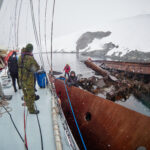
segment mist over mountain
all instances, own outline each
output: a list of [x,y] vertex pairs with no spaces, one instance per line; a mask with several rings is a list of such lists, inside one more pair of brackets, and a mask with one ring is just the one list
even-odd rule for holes
[[[150,61],[149,52],[150,54],[150,29],[149,31],[150,23],[150,14],[143,14],[137,16],[125,18],[118,20],[112,21],[104,24],[92,22],[94,27],[89,28],[85,27],[83,30],[59,37],[54,35],[53,44],[53,52],[62,52],[60,53],[70,52],[74,53],[78,52],[84,55],[95,56],[99,58],[105,59],[109,58],[112,59],[134,61]],[[51,38],[50,25],[51,9],[47,9],[47,21],[46,23],[45,10],[45,4],[40,6],[41,10],[40,15],[40,20],[38,14],[38,2],[35,0],[33,1],[34,7],[34,12],[37,32],[42,48],[40,49],[36,46],[36,42],[32,22],[33,21],[31,15],[30,5],[29,1],[22,1],[22,8],[20,14],[20,18],[15,16],[15,14],[19,14],[19,8],[20,4],[19,2],[16,10],[15,8],[16,4],[14,0],[4,0],[1,9],[0,17],[2,21],[0,25],[0,46],[12,49],[16,47],[20,49],[28,43],[32,43],[34,46],[34,52],[45,52],[46,50],[50,52],[51,43],[50,36]],[[83,22],[83,17],[82,20],[75,21],[77,24]],[[100,20],[101,17],[98,17],[96,12],[95,18]],[[49,0],[48,7],[51,3]],[[66,26],[70,26],[66,22]],[[41,23],[39,27],[39,20]],[[84,18],[88,19],[89,22],[89,18]],[[61,27],[61,23],[59,26]]]
[[57,48],[57,52],[61,51],[66,52],[80,52],[85,55],[101,57],[102,58],[109,58],[121,60],[136,61],[149,61],[150,45],[150,29],[149,31],[150,23],[150,14],[144,14],[146,15],[141,15],[133,17],[117,20],[106,25],[100,26],[96,28],[87,30],[82,32],[82,31],[75,33],[56,39],[55,40],[55,51]]
[[106,32],[100,31],[102,32],[87,32],[81,35],[81,37],[77,40],[76,45],[76,49],[78,52],[81,48],[82,49],[86,48],[89,44],[93,42],[94,39],[101,39],[110,35],[112,33],[108,31]]

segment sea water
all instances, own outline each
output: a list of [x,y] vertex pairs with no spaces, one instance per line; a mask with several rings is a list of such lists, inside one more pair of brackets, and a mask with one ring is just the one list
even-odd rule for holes
[[[82,74],[84,78],[85,77],[89,77],[95,74],[93,70],[85,66],[87,65],[84,64],[84,60],[87,60],[88,56],[83,56],[79,54],[69,53],[54,53],[52,57],[52,62],[53,70],[55,71],[62,72],[61,76],[62,75],[64,74],[63,71],[65,65],[68,64],[70,65],[71,69],[72,70],[76,72],[76,74]],[[114,102],[117,103],[123,106],[136,111],[137,112],[139,112],[148,116],[150,116],[150,109],[147,104],[142,101],[144,100],[137,99],[132,95],[125,101],[118,101]],[[44,62],[44,67],[47,72],[50,70],[50,65],[51,65],[50,58],[51,60],[50,53],[48,54],[42,54],[42,55]],[[42,64],[41,63],[40,59],[39,54],[35,54],[35,57],[40,64]],[[98,58],[92,58],[93,60]],[[149,100],[150,102],[150,97]],[[50,62],[50,64],[48,63]],[[49,59],[49,62],[48,61]]]

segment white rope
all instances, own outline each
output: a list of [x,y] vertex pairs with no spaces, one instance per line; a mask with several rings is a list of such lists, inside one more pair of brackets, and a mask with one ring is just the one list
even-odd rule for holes
[[26,16],[26,24],[25,29],[26,33],[25,31],[26,37],[26,45],[28,43],[27,39],[28,27],[28,18],[29,12],[28,14],[29,10],[29,5],[28,5],[27,9],[26,13],[27,11]]
[[30,2],[31,14],[33,27],[35,38],[36,43],[39,50],[39,55],[42,66],[44,67],[44,63],[43,58],[41,54],[41,50],[39,49],[41,49],[40,45],[37,31],[35,21],[34,15],[33,4],[32,0],[30,0]]
[[10,15],[11,24],[10,22],[10,25],[9,34],[8,47],[8,49],[11,42],[12,38],[11,39],[12,35],[13,25],[13,21]]
[[55,5],[55,0],[53,2],[52,18],[51,27],[51,72],[53,67],[52,65],[53,65],[52,61],[54,60],[52,60],[53,56],[52,58],[53,46],[53,25],[54,19]]
[[12,8],[12,12],[10,12],[10,20],[11,20],[9,34],[8,46],[8,48],[10,44],[11,49],[13,47],[14,49],[15,45],[15,17],[16,9],[16,5],[15,3],[13,10]]
[[17,10],[18,4],[18,0],[16,0],[15,8],[14,21],[14,29],[15,41],[15,45],[17,48]]
[[42,50],[41,39],[41,35],[40,22],[40,0],[39,0],[38,5],[38,19],[39,31],[39,43]]
[[16,36],[17,34],[16,41],[16,48],[18,48],[18,41],[19,33],[19,29],[20,17],[22,5],[23,0],[21,0],[19,8],[19,11],[17,25],[17,29],[16,33],[17,31]]
[[48,0],[46,0],[45,7],[45,26],[44,27],[45,35],[44,39],[45,37],[45,47],[47,59],[49,67],[50,67],[50,63],[47,50],[47,33],[46,35],[47,29],[47,25],[46,27],[47,19],[47,6]]

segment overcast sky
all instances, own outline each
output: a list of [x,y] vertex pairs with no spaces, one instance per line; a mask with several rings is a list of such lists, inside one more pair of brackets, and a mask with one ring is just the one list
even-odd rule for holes
[[[99,26],[103,23],[109,21],[127,17],[134,16],[141,14],[150,14],[150,0],[56,0],[55,14],[54,27],[54,31],[55,36],[59,36],[67,34],[95,26]],[[53,0],[48,0],[48,7],[49,13],[48,11],[48,16],[51,17],[52,5]],[[16,1],[16,0],[10,0],[8,5],[11,6],[16,6],[14,5]],[[45,8],[45,4],[46,0],[41,0],[42,9],[44,10]],[[34,6],[34,8],[37,2],[38,4],[38,0],[33,0]],[[30,3],[29,2],[29,0],[24,0],[24,4]],[[27,9],[22,13],[26,13]]]
[[55,34],[57,35],[61,35],[77,31],[81,29],[86,28],[93,26],[98,26],[102,23],[106,22],[107,21],[115,20],[121,18],[139,15],[140,14],[145,14],[150,13],[150,0],[56,0],[56,3],[55,26],[57,30],[55,30]]
[[[84,29],[84,30],[95,27],[99,27],[107,22],[128,17],[130,17],[142,14],[150,14],[150,0],[56,0],[55,14],[54,25],[54,37],[58,37],[66,35],[72,33],[77,32]],[[4,0],[0,13],[1,24],[0,25],[0,44],[9,43],[5,40],[10,38],[10,32],[13,36],[13,31],[14,25],[13,21],[15,12],[15,6],[16,0]],[[23,0],[23,4],[21,12],[19,31],[19,36],[21,41],[26,41],[21,37],[26,37],[27,40],[35,38],[34,37],[32,25],[30,9],[29,0]],[[53,0],[48,0],[47,23],[47,37],[50,37],[50,25],[52,8],[52,4]],[[43,32],[42,37],[44,37],[44,24],[45,8],[46,0],[40,0],[41,4],[41,31]],[[38,28],[38,4],[39,0],[33,0],[37,30]],[[11,36],[12,44],[15,37]],[[18,0],[19,4],[22,0]],[[19,6],[18,9],[19,11]],[[28,20],[27,18],[28,15]]]

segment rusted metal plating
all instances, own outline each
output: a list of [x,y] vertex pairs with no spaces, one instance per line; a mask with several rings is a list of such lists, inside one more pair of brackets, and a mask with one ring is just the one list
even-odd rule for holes
[[135,73],[137,74],[141,74],[150,75],[150,63],[141,63],[131,62],[127,62],[111,61],[100,60],[95,62],[99,62],[103,68],[108,69],[114,69],[122,71]]
[[[137,147],[144,146],[148,150],[150,149],[150,117],[141,114],[117,104],[102,98],[94,95],[84,90],[74,87],[67,87],[72,106],[74,110],[75,115],[87,147],[87,149],[98,150],[100,149],[105,150],[135,150],[139,148]],[[56,78],[55,82],[56,92],[58,96],[61,100],[61,105],[64,112],[66,118],[75,138],[81,149],[84,148],[80,145],[81,143],[75,124],[73,118],[67,98],[66,91],[65,92],[64,82]]]

